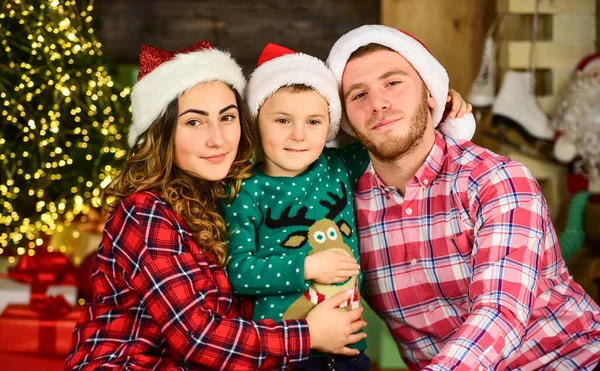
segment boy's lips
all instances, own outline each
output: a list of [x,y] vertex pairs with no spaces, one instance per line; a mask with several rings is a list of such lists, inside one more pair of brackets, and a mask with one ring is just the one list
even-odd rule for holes
[[284,148],[284,150],[295,153],[299,153],[309,151],[306,149],[298,149],[288,148]]

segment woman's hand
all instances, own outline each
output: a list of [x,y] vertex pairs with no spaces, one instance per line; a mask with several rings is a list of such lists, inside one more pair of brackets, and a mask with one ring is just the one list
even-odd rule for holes
[[326,250],[307,256],[305,260],[304,276],[305,280],[312,280],[321,284],[330,284],[343,282],[352,276],[357,276],[359,273],[360,265],[356,263],[356,259],[341,252],[337,251]]
[[346,345],[355,343],[366,337],[366,333],[354,333],[367,325],[361,318],[363,308],[361,307],[348,311],[340,311],[337,307],[350,298],[354,294],[352,289],[340,293],[318,304],[314,309],[310,311],[306,319],[308,324],[311,344],[311,349],[315,349],[326,353],[348,355],[355,355],[360,352],[355,349],[349,349]]
[[447,102],[451,102],[452,106],[451,110],[448,115],[449,118],[462,117],[466,113],[471,113],[472,109],[472,105],[467,103],[458,92],[453,89],[450,89],[447,98]]

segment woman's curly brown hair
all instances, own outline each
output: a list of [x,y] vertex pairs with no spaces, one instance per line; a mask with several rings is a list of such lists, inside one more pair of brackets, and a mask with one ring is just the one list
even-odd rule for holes
[[227,250],[227,234],[225,222],[220,213],[219,205],[221,201],[230,201],[238,194],[242,181],[251,175],[251,158],[256,140],[254,131],[250,129],[250,116],[243,100],[236,90],[230,87],[236,96],[241,128],[241,136],[236,157],[227,176],[219,181],[208,181],[197,177],[176,167],[174,163],[174,135],[178,112],[178,99],[173,100],[167,107],[164,114],[155,121],[138,139],[137,143],[130,151],[122,171],[104,190],[102,196],[102,205],[104,210],[112,214],[121,200],[136,192],[151,190],[157,192],[176,213],[180,215],[192,232],[203,252],[210,254],[220,266],[225,265]]

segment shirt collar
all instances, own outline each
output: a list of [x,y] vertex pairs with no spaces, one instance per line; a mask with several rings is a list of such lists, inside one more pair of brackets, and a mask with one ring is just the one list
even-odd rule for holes
[[420,183],[422,187],[427,188],[432,184],[439,174],[442,169],[447,150],[447,144],[443,135],[439,131],[435,130],[435,141],[433,146],[423,165],[419,169],[416,173],[413,179]]

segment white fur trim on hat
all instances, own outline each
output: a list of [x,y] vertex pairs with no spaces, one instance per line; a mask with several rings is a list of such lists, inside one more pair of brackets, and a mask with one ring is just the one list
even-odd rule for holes
[[249,109],[252,116],[256,118],[263,103],[281,87],[297,84],[303,84],[311,87],[327,100],[329,105],[330,123],[327,140],[332,140],[337,135],[342,111],[336,80],[325,64],[319,59],[303,53],[296,53],[292,54],[286,54],[270,60],[262,64],[254,71],[249,80],[246,93]]
[[342,36],[333,46],[326,63],[332,71],[340,88],[342,81],[342,76],[348,60],[351,54],[361,47],[373,43],[382,45],[394,50],[400,54],[413,66],[428,88],[437,104],[432,113],[432,120],[435,128],[439,124],[444,112],[448,90],[449,79],[446,70],[420,42],[406,34],[394,28],[381,25],[365,25],[351,31]]
[[173,59],[163,63],[143,77],[133,88],[131,95],[133,120],[128,137],[129,146],[134,146],[140,134],[147,130],[152,123],[164,113],[169,103],[186,91],[201,82],[216,81],[221,81],[233,86],[238,93],[243,94],[246,82],[241,68],[229,53],[215,49],[207,49],[205,50],[176,55]]

